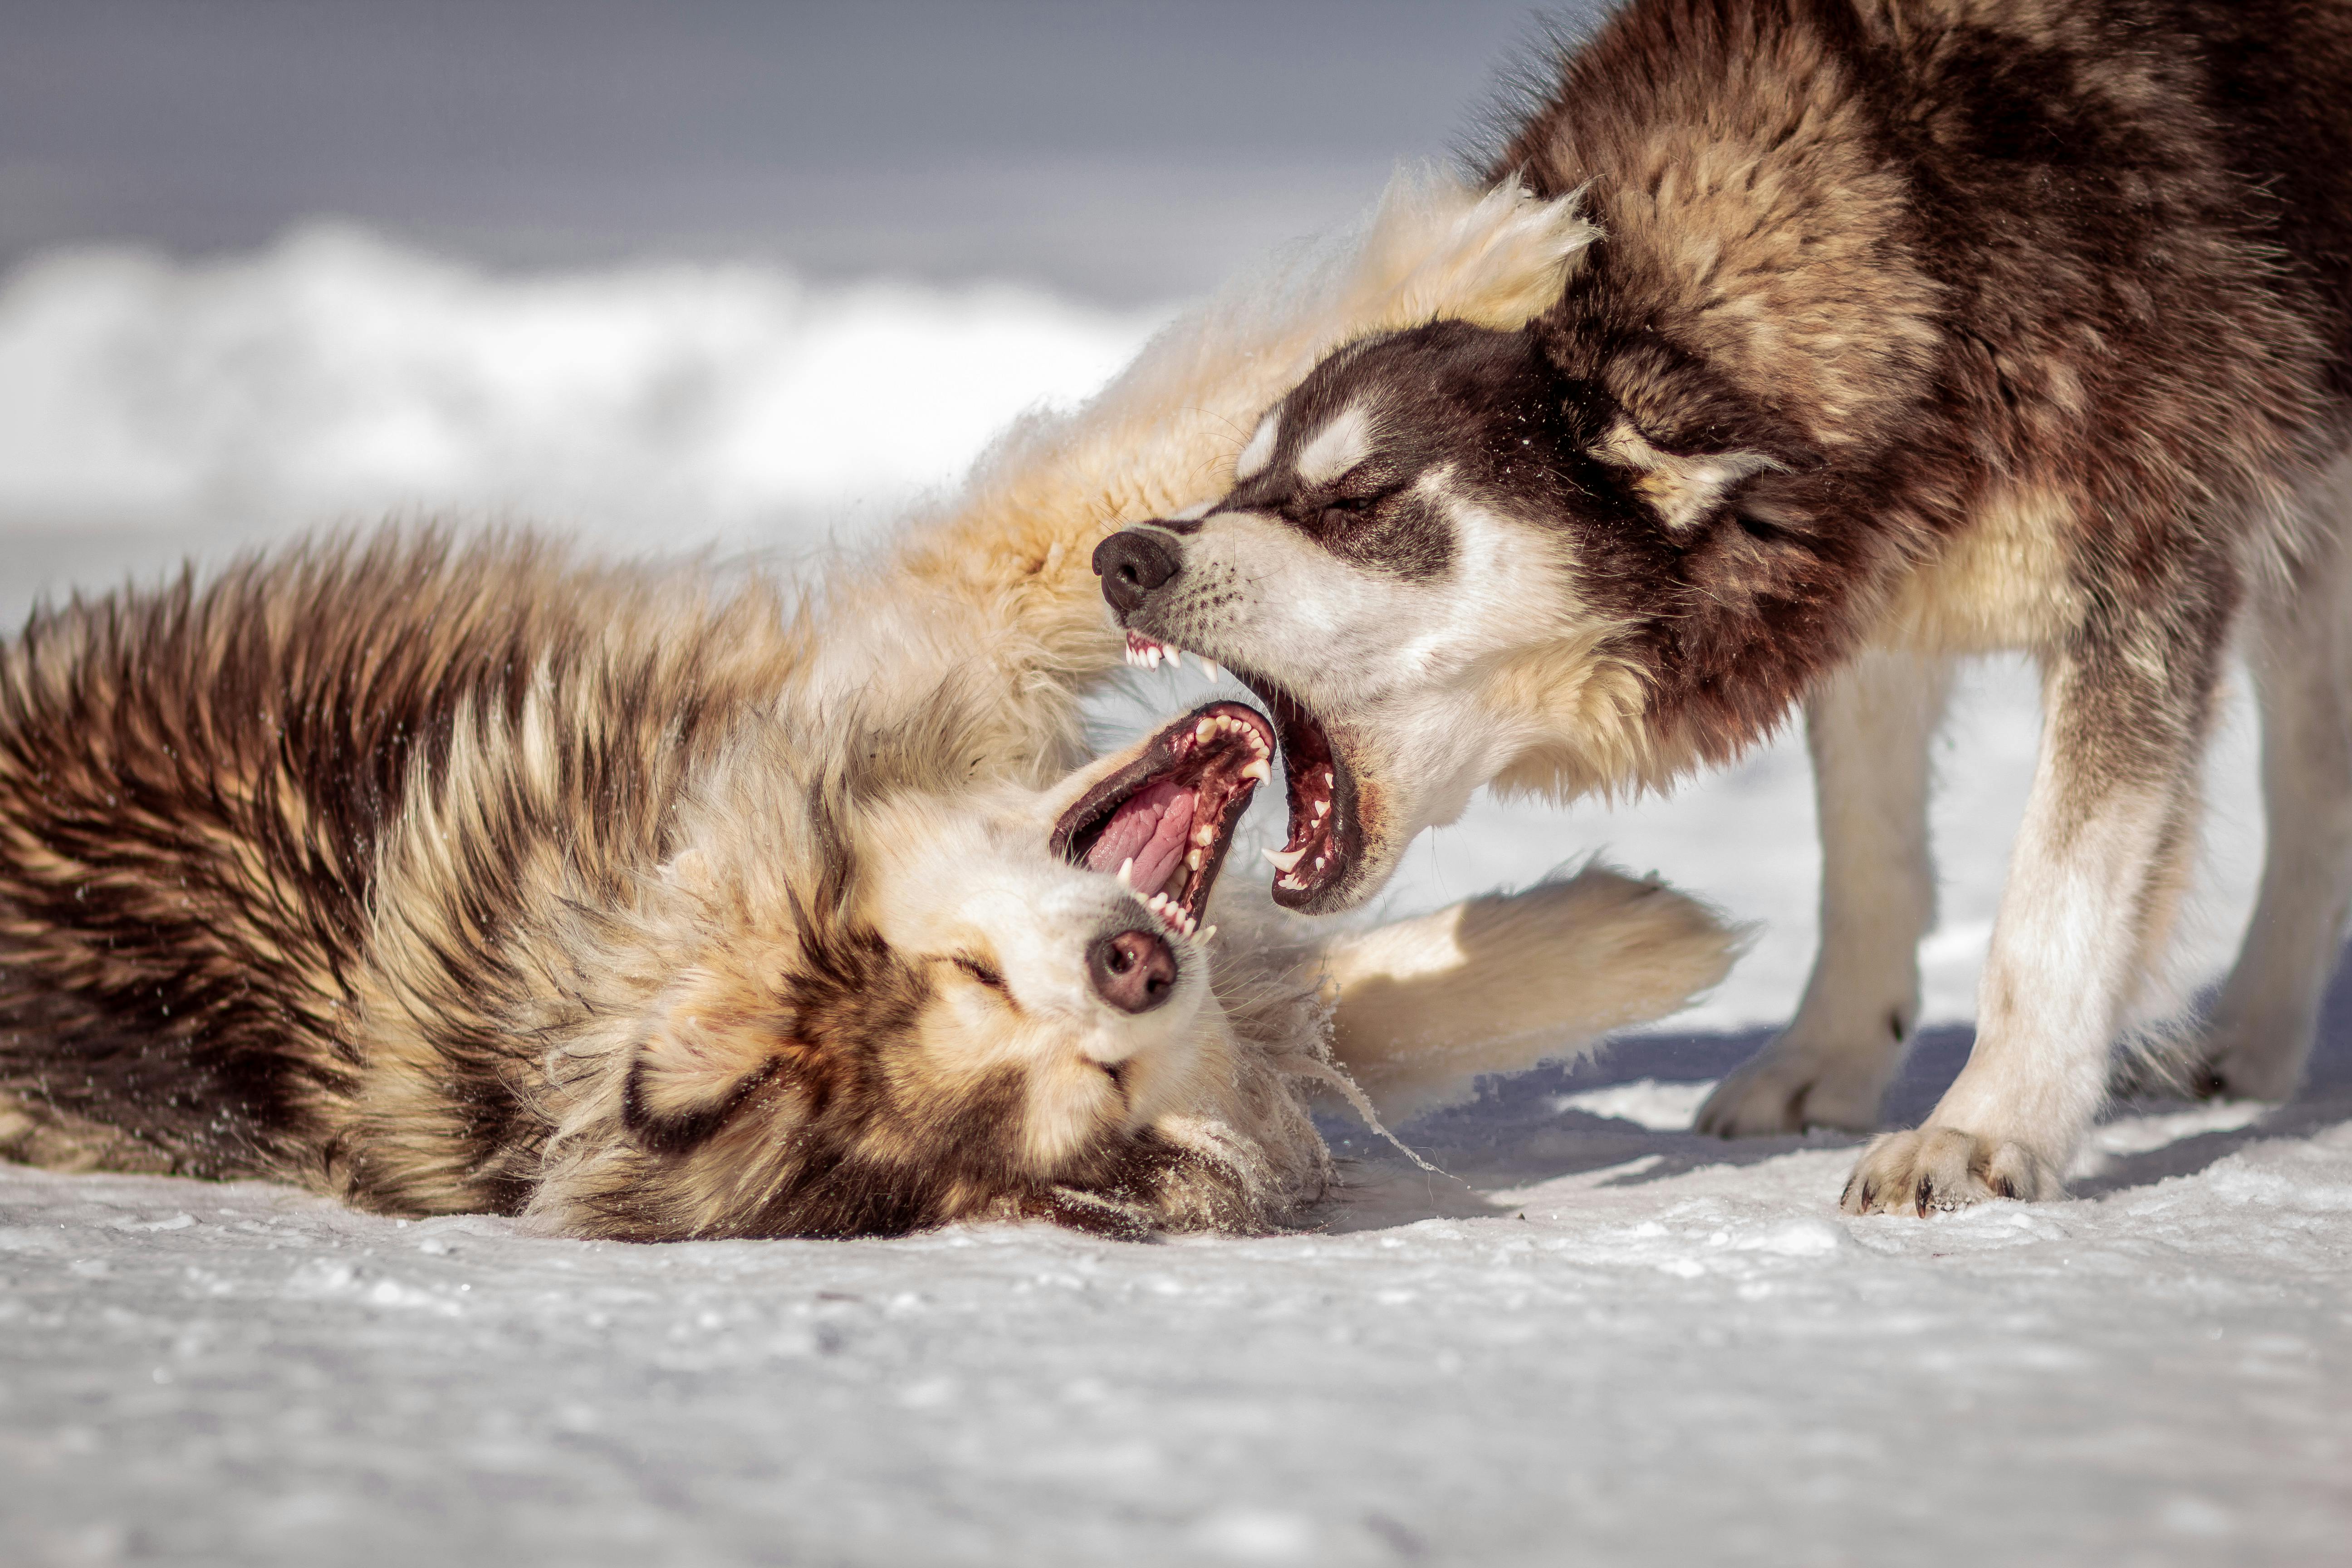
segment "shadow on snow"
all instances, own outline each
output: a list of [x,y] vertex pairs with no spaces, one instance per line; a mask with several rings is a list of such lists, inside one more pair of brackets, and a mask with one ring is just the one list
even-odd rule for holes
[[[1417,1172],[1377,1135],[1340,1112],[1318,1117],[1348,1183],[1325,1218],[1335,1233],[1381,1228],[1430,1218],[1493,1216],[1509,1207],[1488,1195],[1569,1176],[1605,1173],[1598,1186],[1642,1185],[1707,1167],[1753,1165],[1803,1149],[1860,1148],[1864,1136],[1817,1131],[1801,1136],[1725,1140],[1606,1114],[1568,1101],[1622,1085],[1684,1086],[1695,1106],[1699,1086],[1718,1079],[1769,1042],[1773,1028],[1708,1034],[1645,1034],[1622,1037],[1584,1059],[1481,1080],[1475,1098],[1396,1128],[1402,1141],[1443,1173]],[[2232,1128],[2189,1131],[2154,1148],[2104,1156],[2097,1171],[2069,1184],[2073,1197],[2094,1198],[2203,1171],[2243,1147],[2268,1139],[2307,1136],[2352,1119],[2352,965],[2340,964],[2323,1007],[2319,1040],[2298,1097]],[[1920,1123],[1967,1060],[1975,1031],[1966,1025],[1927,1028],[1916,1037],[1884,1104],[1886,1128]],[[2135,1100],[2110,1109],[2108,1120],[2177,1114],[2193,1109],[2181,1101]]]

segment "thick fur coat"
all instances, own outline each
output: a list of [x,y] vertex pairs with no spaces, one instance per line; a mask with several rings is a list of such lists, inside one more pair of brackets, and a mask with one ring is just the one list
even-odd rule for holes
[[[1603,871],[1367,932],[1301,931],[1248,897],[1207,902],[1230,828],[1271,740],[1255,714],[1218,704],[1098,761],[1077,746],[1077,700],[1119,661],[1084,560],[1105,529],[1171,505],[1215,454],[1215,433],[1351,334],[1448,310],[1524,318],[1561,253],[1561,215],[1539,203],[1413,188],[1319,270],[1242,293],[1174,331],[1089,409],[1019,432],[958,500],[797,604],[758,573],[595,567],[530,541],[388,535],[250,560],[218,576],[45,610],[0,657],[0,1150],[42,1164],[283,1178],[385,1213],[511,1212],[559,1232],[628,1237],[888,1232],[964,1218],[1035,1215],[1117,1233],[1292,1224],[1330,1176],[1306,1094],[1356,1079],[1391,1115],[1686,1000],[1728,963],[1729,934],[1687,899]],[[1139,801],[1209,798],[1227,813],[1194,826],[1164,889],[1131,887],[1106,837]]]
[[1801,1013],[1781,1041],[1717,1092],[1701,1124],[1729,1133],[1871,1124],[1918,1002],[1916,946],[1932,914],[1924,756],[1955,656],[2018,648],[2042,661],[2046,740],[1984,979],[1976,1055],[1925,1127],[1874,1144],[1846,1194],[1856,1210],[2053,1194],[2108,1084],[2110,1049],[2161,953],[2194,844],[2199,766],[2226,652],[2242,634],[2263,700],[2273,846],[2261,913],[2188,1076],[2213,1091],[2283,1095],[2299,1075],[2352,889],[2352,675],[2344,654],[2347,451],[2352,418],[2352,5],[2327,0],[1634,0],[1546,71],[1487,170],[1593,226],[1546,309],[1520,328],[1448,319],[1359,340],[1326,360],[1241,442],[1223,500],[1116,537],[1099,558],[1108,595],[1139,640],[1196,648],[1253,680],[1314,771],[1292,784],[1295,851],[1276,897],[1310,911],[1348,908],[1379,887],[1414,832],[1452,816],[1480,783],[1566,794],[1655,788],[1741,752],[1803,705],[1822,786],[1825,944]]

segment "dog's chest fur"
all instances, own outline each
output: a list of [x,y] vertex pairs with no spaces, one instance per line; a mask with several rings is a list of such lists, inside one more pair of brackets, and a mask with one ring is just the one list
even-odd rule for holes
[[2064,491],[2051,486],[2020,486],[1995,490],[1973,507],[1967,521],[1931,557],[1897,577],[1876,624],[1864,635],[1870,645],[1927,654],[1966,654],[2050,647],[2080,614],[2079,595],[2067,569],[2072,509]]

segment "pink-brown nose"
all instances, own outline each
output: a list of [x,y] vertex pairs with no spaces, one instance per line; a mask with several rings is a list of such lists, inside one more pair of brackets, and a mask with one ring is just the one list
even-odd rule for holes
[[1098,994],[1111,1005],[1129,1014],[1140,1014],[1161,1005],[1172,992],[1177,976],[1176,962],[1167,942],[1154,931],[1132,928],[1098,940],[1089,951],[1088,963],[1092,983]]

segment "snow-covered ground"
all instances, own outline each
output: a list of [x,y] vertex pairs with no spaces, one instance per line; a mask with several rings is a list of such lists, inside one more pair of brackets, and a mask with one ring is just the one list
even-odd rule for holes
[[[1703,1008],[1580,1066],[1526,1074],[1403,1131],[1448,1176],[1426,1176],[1333,1118],[1353,1181],[1318,1235],[1118,1247],[1036,1227],[963,1230],[894,1242],[604,1246],[522,1237],[497,1219],[389,1222],[278,1189],[0,1170],[0,1563],[1853,1563],[1958,1558],[2060,1563],[2342,1562],[2352,1512],[2352,988],[2338,988],[2311,1091],[2287,1109],[2138,1107],[2104,1126],[2066,1204],[1856,1222],[1833,1208],[1853,1141],[1823,1136],[1726,1145],[1683,1131],[1700,1097],[1793,1002],[1812,940],[1811,801],[1800,747],[1785,742],[1666,803],[1560,810],[1486,802],[1417,847],[1390,905],[1420,908],[1600,852],[1669,876],[1763,927],[1739,973]],[[433,508],[564,521],[621,548],[753,547],[789,561],[876,526],[1024,405],[1083,395],[1165,314],[1112,315],[1018,291],[808,287],[773,270],[657,268],[562,278],[485,275],[347,231],[319,230],[255,257],[196,267],[122,253],[48,258],[0,287],[0,614],[13,620],[36,594],[276,536],[309,520]],[[1927,948],[1930,1019],[1889,1110],[1916,1118],[1955,1068],[2035,732],[2028,675],[2000,664],[1971,673],[1941,749],[1944,923]],[[2262,844],[2242,710],[2218,748],[2202,918],[2182,942],[2184,982],[2210,978],[2232,946]],[[1106,728],[1198,695],[1199,679],[1157,675],[1101,710]]]

